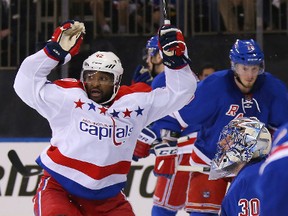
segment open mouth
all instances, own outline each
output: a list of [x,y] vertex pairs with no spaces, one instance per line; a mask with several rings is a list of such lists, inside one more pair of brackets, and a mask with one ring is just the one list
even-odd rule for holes
[[101,96],[102,94],[102,92],[100,90],[96,89],[92,89],[90,92],[90,96],[92,97],[96,97],[96,98]]

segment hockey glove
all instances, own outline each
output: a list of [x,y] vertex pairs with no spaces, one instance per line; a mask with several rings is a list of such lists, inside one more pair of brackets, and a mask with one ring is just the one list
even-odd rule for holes
[[69,20],[64,23],[55,30],[52,36],[52,37],[47,43],[44,49],[44,50],[48,56],[60,62],[59,63],[59,64],[63,64],[68,53],[70,53],[71,57],[72,57],[79,53],[79,50],[83,40],[83,34],[85,34],[85,27],[83,23],[81,22],[76,21],[72,20]]
[[163,25],[159,30],[159,45],[158,43],[159,48],[162,52],[163,62],[163,64],[172,69],[180,69],[187,65],[187,63],[184,59],[183,57],[185,53],[186,46],[182,32],[177,28],[175,26],[169,25]]
[[134,148],[133,159],[134,161],[138,161],[140,158],[144,158],[149,156],[150,152],[151,145],[158,141],[155,139],[157,138],[155,133],[150,129],[146,127],[141,131],[141,133],[138,138],[137,141],[135,149]]
[[133,84],[139,82],[143,82],[149,85],[151,85],[153,78],[151,75],[151,74],[148,69],[141,65],[138,65],[135,71],[134,72],[132,83]]
[[177,147],[177,143],[175,142],[163,142],[153,146],[153,151],[156,157],[155,162],[154,169],[153,171],[155,176],[163,176],[167,178],[171,178],[174,173],[175,175],[176,169]]

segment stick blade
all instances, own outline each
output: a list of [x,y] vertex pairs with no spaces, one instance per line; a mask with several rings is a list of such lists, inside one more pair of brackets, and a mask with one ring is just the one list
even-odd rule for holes
[[32,172],[25,167],[21,161],[18,155],[15,150],[10,150],[8,153],[8,157],[10,161],[12,164],[20,174],[24,176],[29,176],[38,175],[43,172],[41,171],[43,170],[40,170]]

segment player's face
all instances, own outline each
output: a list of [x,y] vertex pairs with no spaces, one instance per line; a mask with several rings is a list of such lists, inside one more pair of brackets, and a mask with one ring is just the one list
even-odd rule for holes
[[84,81],[87,94],[90,99],[97,103],[102,103],[109,100],[113,94],[114,84],[113,74],[107,73],[108,72],[90,71],[85,71],[84,76]]
[[210,75],[215,72],[215,69],[213,68],[206,68],[204,69],[203,70],[203,71],[201,75],[199,76],[199,80],[203,80]]
[[250,90],[253,86],[257,78],[260,68],[260,66],[258,65],[250,65],[236,64],[235,67],[235,71],[238,75],[239,78],[242,83],[242,86],[248,90],[248,89]]
[[146,61],[147,69],[151,72],[153,69],[153,65],[151,61],[151,57],[149,53],[148,53]]

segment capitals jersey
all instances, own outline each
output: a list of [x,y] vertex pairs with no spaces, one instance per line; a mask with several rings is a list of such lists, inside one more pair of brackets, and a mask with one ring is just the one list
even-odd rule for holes
[[[154,122],[151,128],[155,133],[159,139],[161,139],[160,130],[164,129],[178,133],[180,138],[182,139],[179,139],[177,144],[178,150],[177,149],[178,154],[191,153],[193,146],[197,136],[197,132],[192,128],[187,125],[180,120],[180,123],[177,118],[176,120],[178,121],[169,121],[170,118],[174,118],[174,116],[172,112],[170,115],[158,120]],[[151,85],[152,89],[160,88],[165,86],[165,72],[158,74],[153,80]]]
[[192,154],[192,160],[194,153],[203,161],[209,164],[210,160],[214,157],[220,133],[224,126],[228,124],[232,119],[240,117],[249,117],[253,116],[258,118],[261,122],[265,123],[268,128],[276,128],[288,121],[288,108],[287,89],[284,83],[269,73],[266,72],[258,76],[253,88],[249,94],[243,94],[237,86],[234,80],[234,72],[231,70],[223,70],[212,74],[204,80],[199,82],[194,99],[186,106],[174,114],[178,118],[178,122],[182,122],[198,132],[197,140],[194,145],[194,150]]
[[37,111],[48,120],[52,131],[51,145],[44,150],[37,159],[37,163],[44,169],[71,194],[88,199],[100,200],[112,197],[119,193],[125,184],[137,138],[143,128],[152,122],[182,107],[192,98],[196,88],[196,81],[192,74],[191,70],[188,65],[179,70],[166,69],[166,88],[157,89],[149,92],[134,92],[128,89],[125,94],[119,96],[123,88],[119,92],[111,106],[107,107],[100,105],[89,99],[83,88],[83,84],[78,81],[71,82],[59,81],[52,83],[48,81],[47,77],[53,68],[57,66],[58,62],[50,58],[42,50],[24,59],[17,74],[14,85],[15,91],[24,102]]
[[[262,204],[257,191],[256,188],[259,169],[265,160],[264,158],[252,161],[245,165],[234,179],[231,184],[222,202],[221,207],[221,216],[253,215],[258,216],[260,215],[260,207]],[[272,215],[274,214],[269,214]]]
[[287,170],[288,164],[288,123],[277,130],[274,135],[273,142],[272,150],[269,156],[265,162],[261,167],[260,172],[260,176],[257,183],[257,187],[261,201],[261,216],[281,215],[288,215],[287,197],[288,191],[287,183],[288,181],[288,174]]

